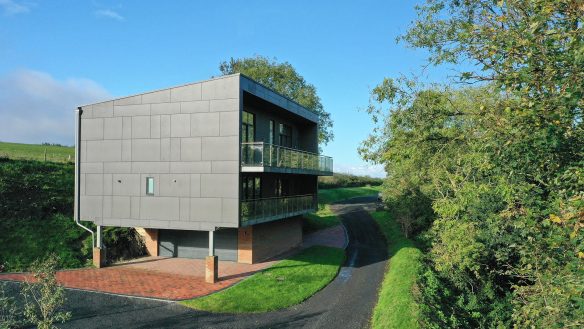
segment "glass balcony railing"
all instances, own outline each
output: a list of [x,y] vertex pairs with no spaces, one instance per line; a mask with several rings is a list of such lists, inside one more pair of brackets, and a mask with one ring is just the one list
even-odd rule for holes
[[280,146],[261,142],[254,142],[250,143],[242,143],[241,148],[241,162],[242,167],[267,167],[310,171],[325,175],[331,175],[333,170],[333,160],[331,157],[319,155],[318,154]]
[[266,198],[241,201],[241,224],[249,224],[249,225],[268,221],[290,217],[310,212],[316,210],[316,196],[312,194],[308,195],[304,195],[283,197]]

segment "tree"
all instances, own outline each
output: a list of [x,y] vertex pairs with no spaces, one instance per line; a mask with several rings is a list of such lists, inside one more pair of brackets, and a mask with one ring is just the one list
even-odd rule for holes
[[417,200],[410,197],[415,192],[429,199],[433,213],[423,237],[428,247],[427,265],[420,280],[423,323],[430,328],[461,327],[580,327],[584,325],[584,308],[581,301],[584,295],[584,229],[584,126],[582,110],[584,106],[584,4],[580,1],[511,0],[507,1],[469,0],[429,0],[418,8],[418,17],[402,39],[410,45],[430,51],[429,63],[435,65],[448,64],[470,68],[458,74],[455,82],[472,87],[420,86],[412,81],[387,79],[372,91],[369,111],[380,125],[371,137],[363,143],[361,151],[364,158],[385,164],[388,175],[389,203],[404,199],[395,210],[418,219],[415,213]]
[[316,90],[315,86],[307,82],[294,68],[290,63],[286,62],[280,63],[262,56],[256,56],[247,58],[233,59],[221,63],[219,69],[223,75],[241,73],[285,96],[295,101],[309,110],[319,115],[319,121],[318,125],[319,131],[319,144],[322,146],[327,144],[334,139],[334,135],[332,130],[333,122],[329,113],[325,111]]

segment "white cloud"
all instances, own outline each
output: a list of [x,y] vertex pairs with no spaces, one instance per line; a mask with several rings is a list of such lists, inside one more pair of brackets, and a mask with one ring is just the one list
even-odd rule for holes
[[95,11],[95,15],[98,17],[107,18],[116,20],[120,21],[124,21],[125,19],[122,15],[115,11],[110,9],[100,9]]
[[24,13],[28,13],[30,10],[30,6],[11,0],[0,0],[0,6],[2,9],[5,15],[14,15]]
[[102,87],[92,80],[71,78],[64,80],[57,80],[47,73],[30,70],[21,70],[0,77],[0,141],[5,141],[29,143],[37,143],[48,142],[73,145],[74,141],[74,110],[79,106],[111,98],[110,94]]
[[383,165],[351,164],[344,164],[342,163],[338,164],[334,163],[334,172],[341,173],[345,173],[362,176],[369,176],[373,177],[384,178],[386,175]]

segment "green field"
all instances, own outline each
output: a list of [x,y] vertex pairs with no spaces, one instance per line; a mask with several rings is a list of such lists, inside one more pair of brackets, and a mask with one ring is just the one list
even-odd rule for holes
[[318,191],[319,207],[318,211],[304,216],[305,220],[304,225],[304,229],[305,233],[309,233],[340,224],[340,221],[336,215],[330,210],[330,204],[339,201],[355,197],[371,195],[377,194],[381,188],[380,186],[365,186],[361,187],[338,188],[332,189],[322,189]]
[[241,313],[246,312],[263,312],[277,310],[297,304],[305,300],[326,286],[336,275],[344,258],[344,253],[342,249],[320,246],[314,246],[289,259],[281,261],[271,267],[256,274],[238,284],[220,292],[207,296],[182,302],[182,304],[196,309],[215,312]]
[[387,211],[376,211],[371,214],[380,227],[387,241],[389,261],[379,295],[379,299],[372,316],[372,328],[379,328],[412,329],[419,328],[419,310],[414,298],[413,291],[417,278],[422,252],[415,245],[413,241],[406,238],[401,231],[399,225],[392,219]]
[[7,157],[11,159],[47,161],[54,162],[74,162],[74,147],[51,145],[27,144],[0,142],[0,157]]

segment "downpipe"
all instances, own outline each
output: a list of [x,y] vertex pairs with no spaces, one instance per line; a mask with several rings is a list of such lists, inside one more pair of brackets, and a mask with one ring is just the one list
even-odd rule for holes
[[94,232],[89,228],[85,226],[80,223],[80,150],[80,146],[81,138],[80,134],[81,124],[81,117],[82,111],[80,107],[75,110],[76,121],[75,119],[75,177],[74,200],[74,220],[77,225],[90,233],[92,237],[92,247],[96,248]]

